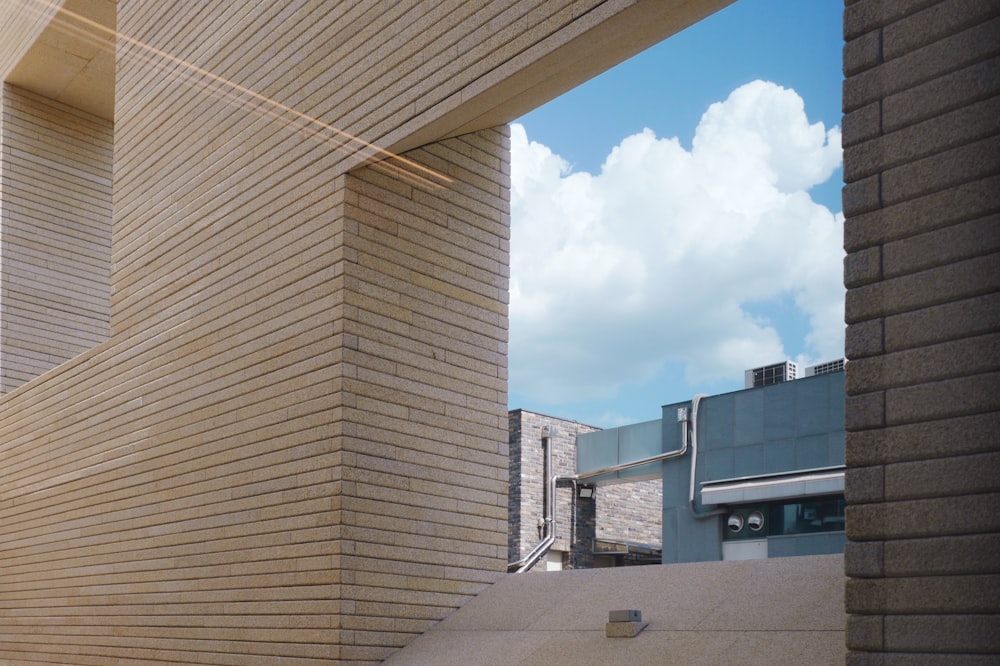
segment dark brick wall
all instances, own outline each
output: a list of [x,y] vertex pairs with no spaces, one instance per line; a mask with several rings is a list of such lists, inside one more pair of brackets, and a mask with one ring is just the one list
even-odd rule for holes
[[845,268],[847,337],[846,480],[848,546],[845,553],[849,664],[985,663],[1000,650],[1000,25],[1000,4],[994,0],[847,0],[844,18],[844,156]]
[[596,537],[607,540],[627,542],[660,548],[662,541],[662,478],[618,485],[602,486],[597,491],[597,512]]

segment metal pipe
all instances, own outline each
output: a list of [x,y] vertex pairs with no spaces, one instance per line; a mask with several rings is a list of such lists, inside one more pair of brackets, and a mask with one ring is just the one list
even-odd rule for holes
[[544,451],[543,462],[543,479],[547,480],[543,488],[543,516],[542,521],[543,531],[540,542],[523,558],[507,565],[508,571],[515,570],[519,573],[531,568],[550,548],[555,539],[555,500],[556,478],[551,474],[552,466],[552,453],[551,436],[555,434],[554,429],[549,426],[543,426],[541,440]]
[[[553,524],[555,509],[555,484],[553,483],[544,488],[545,496],[545,506],[543,510],[543,516],[545,523],[545,536],[555,540],[555,532]],[[552,451],[553,447],[552,438],[556,434],[555,427],[548,426],[543,429],[543,435],[542,442],[545,452],[543,478],[547,480],[553,475],[552,456]]]
[[688,451],[687,419],[683,419],[685,425],[682,429],[682,445],[680,449],[655,455],[635,461],[620,464],[581,474],[565,478],[571,478],[577,481],[584,480],[606,474],[615,473],[648,464],[684,455]]
[[692,516],[696,519],[704,519],[728,513],[728,509],[716,509],[701,513],[698,512],[695,506],[695,491],[697,456],[697,422],[699,406],[702,399],[709,396],[703,394],[696,394],[692,400],[691,425],[691,448],[692,452],[691,461],[689,493],[689,499],[688,506]]
[[508,563],[508,572],[513,570],[517,573],[521,573],[530,569],[546,554],[556,539],[556,521],[554,496],[556,487],[558,481],[573,478],[565,476],[552,476],[549,482],[549,496],[553,498],[551,502],[551,512],[545,517],[546,535],[524,558],[515,562]]
[[[572,480],[575,488],[576,482],[606,474],[615,473],[648,464],[684,455],[688,449],[688,427],[689,421],[686,415],[678,420],[683,424],[681,437],[682,441],[680,449],[659,454],[635,461],[611,466],[583,474],[558,476],[553,474],[550,478],[546,506],[546,524],[548,530],[545,537],[527,556],[515,562],[508,563],[508,571],[514,570],[519,573],[529,570],[549,549],[555,540],[556,524],[555,493],[558,481],[565,480]],[[543,445],[549,445],[548,437],[543,435]],[[551,447],[547,446],[547,457],[551,452]]]

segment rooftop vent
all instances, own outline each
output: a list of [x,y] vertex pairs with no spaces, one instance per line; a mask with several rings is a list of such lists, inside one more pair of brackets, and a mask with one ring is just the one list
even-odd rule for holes
[[806,367],[804,371],[804,376],[806,377],[844,371],[846,362],[846,358],[842,358],[818,364]]
[[745,388],[754,388],[776,384],[796,379],[797,375],[797,369],[796,364],[790,361],[775,364],[747,370],[745,372]]

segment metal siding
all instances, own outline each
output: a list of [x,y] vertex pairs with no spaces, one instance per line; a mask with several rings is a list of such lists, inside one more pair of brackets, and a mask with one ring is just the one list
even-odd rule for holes
[[830,532],[828,533],[772,536],[768,538],[768,551],[769,557],[783,557],[842,553],[846,542],[845,532]]
[[609,429],[578,436],[577,441],[577,460],[576,469],[578,474],[592,471],[617,464],[618,454],[618,429]]
[[790,438],[777,441],[769,441],[764,444],[765,469],[769,472],[776,470],[786,470],[795,469],[796,444],[796,440]]
[[753,390],[733,394],[734,419],[732,443],[736,446],[760,443],[764,441],[764,405],[765,391]]
[[792,382],[785,383],[776,385],[766,393],[767,397],[764,407],[764,441],[770,441],[780,440],[794,437],[795,431],[796,384]]
[[734,464],[737,476],[745,476],[758,475],[767,473],[765,462],[765,444],[755,444],[747,446],[737,447],[734,450]]
[[[822,433],[830,431],[829,394],[829,382],[824,380],[831,375],[822,375],[814,377],[796,381],[797,402],[796,407],[796,431],[798,436]],[[842,423],[838,428],[843,428]]]
[[[663,422],[659,419],[622,428],[619,440],[619,461],[624,462],[640,459],[657,455],[663,452],[662,445],[663,438],[662,433]],[[660,476],[662,463],[653,463],[636,468],[620,472],[618,477],[626,479],[650,478],[650,475]]]
[[703,399],[700,404],[698,419],[698,445],[700,451],[704,451],[731,446],[734,428],[733,401],[733,394],[726,394]]
[[827,434],[821,434],[798,439],[796,450],[796,469],[812,469],[830,466],[833,464],[843,464],[842,459],[840,463],[830,462],[828,455]]

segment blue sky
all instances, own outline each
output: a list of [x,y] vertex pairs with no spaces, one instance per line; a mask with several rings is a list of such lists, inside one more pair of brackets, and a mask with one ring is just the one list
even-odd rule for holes
[[843,355],[839,129],[841,114],[841,0],[742,0],[518,120],[512,130],[512,245],[510,405],[603,426],[658,418],[660,405],[686,399],[697,392],[716,393],[742,388],[742,369],[787,358],[812,363]]

